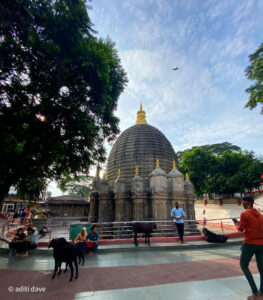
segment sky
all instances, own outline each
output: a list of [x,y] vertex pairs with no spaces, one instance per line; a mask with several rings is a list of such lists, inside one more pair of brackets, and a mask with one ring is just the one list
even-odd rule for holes
[[[116,114],[120,119],[120,126],[121,132],[135,124],[137,112],[141,101],[146,114],[147,123],[161,130],[171,143],[175,151],[181,151],[195,146],[225,142],[229,142],[239,146],[244,150],[252,150],[257,154],[263,154],[263,117],[260,113],[260,107],[253,110],[245,109],[245,105],[248,100],[248,95],[244,90],[253,83],[246,78],[244,69],[249,65],[248,55],[253,53],[263,41],[262,35],[263,23],[263,0],[123,0],[94,0],[88,4],[93,7],[89,12],[90,17],[98,36],[104,38],[108,36],[114,41],[122,64],[127,74],[129,82],[125,90],[119,98]],[[180,70],[171,71],[176,65]],[[106,145],[108,152],[112,146]]]

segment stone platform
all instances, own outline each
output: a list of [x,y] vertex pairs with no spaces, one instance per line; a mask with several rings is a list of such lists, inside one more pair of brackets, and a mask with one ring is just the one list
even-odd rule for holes
[[[161,248],[157,249],[151,248],[145,249],[144,245],[134,249],[123,251],[99,252],[92,256],[86,256],[85,266],[79,268],[79,278],[69,283],[69,273],[63,273],[52,280],[51,278],[54,261],[50,253],[42,254],[32,252],[30,256],[25,258],[15,257],[8,259],[6,254],[0,254],[1,283],[0,288],[1,298],[9,300],[24,299],[29,300],[36,299],[91,300],[124,300],[155,300],[159,299],[174,300],[238,300],[244,299],[251,294],[248,284],[243,276],[239,266],[240,245],[232,245],[231,241],[219,246],[202,241],[200,245],[206,243],[203,248],[185,248],[190,242],[182,246],[178,244],[169,249]],[[251,271],[257,273],[256,263],[252,260]],[[241,238],[234,241],[241,244]],[[258,275],[255,275],[257,284],[259,280]]]

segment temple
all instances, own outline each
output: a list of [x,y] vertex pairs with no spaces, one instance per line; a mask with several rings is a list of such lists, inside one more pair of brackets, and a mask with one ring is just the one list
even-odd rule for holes
[[185,210],[187,219],[195,219],[194,202],[194,188],[187,174],[185,180],[182,173],[177,169],[176,165],[177,157],[171,144],[161,131],[147,123],[146,116],[141,104],[140,109],[137,113],[137,119],[135,125],[130,127],[121,134],[113,146],[108,158],[106,171],[101,179],[98,173],[94,181],[90,201],[90,220],[93,222],[103,222],[139,220],[165,220],[170,219],[171,210],[174,202],[179,202],[181,207]]

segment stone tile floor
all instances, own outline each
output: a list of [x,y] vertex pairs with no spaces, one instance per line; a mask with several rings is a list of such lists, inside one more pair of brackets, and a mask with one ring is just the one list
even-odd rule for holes
[[[230,300],[245,299],[250,293],[249,286],[242,274],[239,265],[240,245],[224,245],[223,247],[184,249],[178,247],[167,249],[163,248],[155,249],[127,249],[123,251],[97,253],[92,257],[86,256],[85,266],[80,266],[79,278],[69,283],[69,273],[59,275],[53,280],[51,279],[54,262],[49,252],[39,254],[32,252],[30,256],[25,258],[17,257],[8,258],[5,252],[0,254],[0,291],[1,299],[61,299],[65,300],[72,299],[80,300],[121,299],[125,300],[134,299],[138,300],[142,299],[149,300],[159,299],[192,300],[206,299],[215,300]],[[251,267],[252,273],[257,273],[256,264],[252,262]],[[259,275],[255,275],[257,283]]]
[[[210,300],[237,300],[246,299],[247,294],[249,293],[246,280],[243,276],[236,276],[236,277],[217,279],[202,281],[186,282],[170,284],[158,285],[144,287],[112,290],[106,291],[76,293],[74,300],[133,300],[143,300],[147,299],[156,300],[162,299],[169,300]],[[254,275],[256,283],[259,284],[259,275]]]

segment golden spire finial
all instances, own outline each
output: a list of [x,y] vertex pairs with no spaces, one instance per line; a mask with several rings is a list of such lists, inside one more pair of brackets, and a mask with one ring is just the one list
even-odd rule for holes
[[138,175],[139,174],[139,170],[137,165],[136,167],[135,174]]
[[174,159],[173,162],[173,169],[176,169],[176,163]]
[[106,170],[103,174],[103,179],[107,179],[107,177]]
[[143,124],[147,124],[146,119],[145,111],[142,108],[142,103],[140,103],[140,109],[137,113],[137,116],[136,125]]
[[121,171],[122,170],[118,169],[118,177],[122,176],[121,175]]
[[189,176],[187,172],[185,177],[187,181],[188,179],[189,181]]
[[156,166],[158,169],[160,167],[159,163],[159,159],[157,157]]

